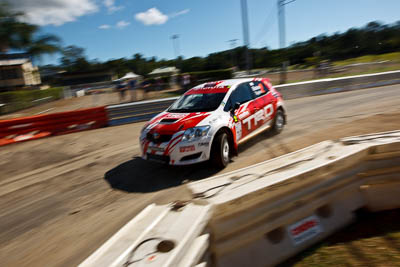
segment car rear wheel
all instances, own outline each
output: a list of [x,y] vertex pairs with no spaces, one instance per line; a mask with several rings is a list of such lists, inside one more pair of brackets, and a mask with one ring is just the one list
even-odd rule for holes
[[228,164],[230,160],[230,147],[227,134],[225,133],[221,133],[216,136],[212,146],[211,155],[211,161],[213,165],[219,168],[225,168]]
[[283,130],[285,123],[285,117],[283,112],[280,108],[276,113],[273,123],[272,128],[272,132],[275,134],[279,134]]

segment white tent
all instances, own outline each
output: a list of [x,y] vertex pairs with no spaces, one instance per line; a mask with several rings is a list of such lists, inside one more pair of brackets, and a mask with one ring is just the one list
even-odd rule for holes
[[114,81],[119,81],[131,79],[136,79],[141,78],[141,76],[136,74],[132,72],[128,72],[130,73],[127,73],[122,77]]

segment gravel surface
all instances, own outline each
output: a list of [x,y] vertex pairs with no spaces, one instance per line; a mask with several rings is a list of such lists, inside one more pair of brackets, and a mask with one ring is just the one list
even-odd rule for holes
[[229,166],[221,171],[215,170],[207,164],[200,164],[189,167],[169,167],[144,161],[139,158],[138,136],[143,123],[132,124],[89,131],[5,146],[0,148],[0,240],[0,266],[72,266],[80,263],[128,221],[150,203],[161,204],[190,198],[190,194],[184,182],[201,179],[247,166],[288,153],[324,140],[341,138],[347,136],[400,129],[400,85],[342,93],[296,99],[286,102],[288,110],[288,125],[280,135],[272,136],[268,133],[262,134],[239,147],[239,156],[234,158]]

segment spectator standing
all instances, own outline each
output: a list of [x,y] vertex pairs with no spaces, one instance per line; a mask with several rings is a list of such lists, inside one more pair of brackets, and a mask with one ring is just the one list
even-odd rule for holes
[[139,86],[143,89],[144,97],[144,99],[146,99],[148,95],[148,92],[150,88],[150,84],[148,80],[144,80],[144,82],[143,80]]
[[120,81],[117,86],[117,91],[118,89],[120,99],[120,103],[124,100],[127,88],[127,84],[126,82]]
[[161,91],[162,89],[162,84],[161,77],[157,77],[155,81],[156,91]]
[[131,101],[133,102],[137,100],[136,93],[137,95],[136,87],[136,83],[137,83],[136,79],[130,79],[128,83],[129,88],[131,97]]
[[190,86],[190,76],[189,74],[185,74],[183,77],[183,87],[186,92],[189,88]]

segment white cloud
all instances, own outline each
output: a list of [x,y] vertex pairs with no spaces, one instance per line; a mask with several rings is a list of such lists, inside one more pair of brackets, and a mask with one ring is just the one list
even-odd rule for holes
[[191,9],[185,9],[178,12],[174,13],[173,13],[169,15],[169,18],[173,18],[181,15],[187,14],[190,10]]
[[[173,13],[169,15],[164,14],[160,11],[157,8],[153,7],[144,12],[138,13],[135,15],[135,19],[140,22],[141,22],[145,25],[160,25],[166,23],[169,19],[174,18],[181,15],[187,14],[190,10],[191,9],[186,9]],[[114,1],[112,0],[105,0],[108,1]]]
[[160,25],[166,23],[168,19],[168,16],[160,12],[157,8],[153,7],[144,12],[138,13],[135,15],[135,19],[141,22],[145,25]]
[[114,5],[115,5],[115,0],[104,0],[103,3],[106,7],[110,7]]
[[105,29],[103,30],[108,29],[112,28],[111,27],[110,25],[106,24],[102,25],[101,25],[97,28],[101,29]]
[[124,28],[129,25],[130,25],[130,22],[127,22],[123,20],[121,21],[119,21],[116,25],[116,27],[120,29]]
[[115,0],[104,0],[103,3],[106,7],[109,13],[112,13],[116,11],[120,10],[124,8],[123,6],[116,6],[115,4]]
[[15,11],[21,11],[25,14],[24,21],[42,26],[45,25],[54,25],[58,26],[68,22],[75,21],[79,17],[91,13],[97,12],[98,8],[94,0],[7,0]]

